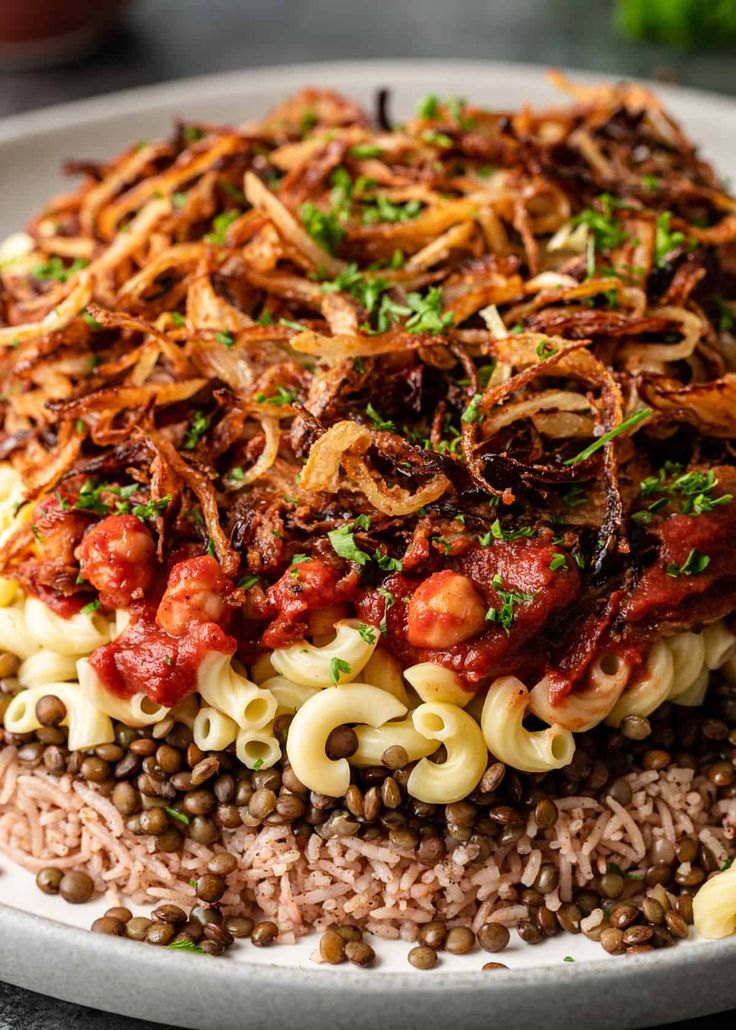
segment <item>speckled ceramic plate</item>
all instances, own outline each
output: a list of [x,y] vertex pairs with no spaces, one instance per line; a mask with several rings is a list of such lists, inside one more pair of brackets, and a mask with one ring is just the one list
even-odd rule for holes
[[[222,961],[168,951],[83,932],[105,905],[71,906],[37,892],[32,877],[0,855],[0,980],[109,1011],[180,1026],[216,1030],[294,1026],[301,1030],[349,1026],[353,1030],[397,1026],[404,1030],[485,1026],[556,1029],[574,1025],[621,1029],[671,1022],[736,1006],[736,939],[712,943],[693,940],[667,951],[630,958],[612,958],[581,936],[559,936],[534,949],[517,943],[502,955],[509,972],[482,973],[483,952],[461,957],[445,956],[431,973],[413,971],[406,965],[407,944],[377,943],[380,962],[376,969],[320,968],[309,959],[316,940],[272,950],[241,946]],[[538,67],[470,62],[409,61],[304,65],[187,80],[79,102],[0,121],[0,238],[19,227],[51,193],[66,187],[58,169],[65,158],[107,157],[136,139],[165,134],[174,117],[238,122],[257,116],[305,84],[337,87],[369,105],[378,86],[393,88],[395,116],[402,117],[428,92],[463,95],[498,108],[560,100]],[[709,94],[663,87],[660,93],[722,172],[736,174],[736,101]]]

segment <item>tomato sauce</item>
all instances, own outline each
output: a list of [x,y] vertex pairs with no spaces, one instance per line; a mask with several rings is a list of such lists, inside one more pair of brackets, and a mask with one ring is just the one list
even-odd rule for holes
[[97,649],[90,658],[90,663],[97,673],[105,688],[118,697],[128,698],[137,693],[142,693],[162,705],[170,708],[196,690],[197,669],[208,651],[218,651],[228,654],[234,654],[237,642],[213,622],[192,622],[183,636],[172,636],[153,621],[153,608],[147,605],[140,607],[129,627],[112,642]]
[[138,518],[129,514],[108,516],[89,530],[85,535],[76,552],[84,578],[99,592],[101,604],[111,608],[128,608],[133,601],[142,599],[155,575],[155,546],[150,532]]
[[[385,618],[386,644],[405,667],[420,662],[433,662],[453,670],[461,677],[469,689],[476,690],[498,675],[514,673],[524,677],[542,675],[548,650],[542,641],[536,642],[534,648],[523,649],[528,640],[540,634],[551,615],[575,601],[580,589],[580,576],[571,555],[566,555],[565,569],[549,569],[560,549],[552,543],[552,534],[542,534],[537,538],[495,542],[488,548],[475,547],[451,564],[469,578],[488,606],[499,612],[505,603],[500,590],[526,596],[512,603],[513,617],[506,630],[500,623],[489,621],[481,633],[474,639],[445,648],[416,648],[407,639],[408,607],[411,597],[422,581],[412,579],[402,573],[388,577],[383,587],[393,598],[392,605],[376,590],[367,590],[358,602],[358,616],[376,626]],[[495,576],[502,577],[497,589],[493,583]]]
[[304,638],[308,627],[303,617],[310,611],[356,600],[358,593],[359,577],[353,570],[346,574],[339,568],[318,559],[311,559],[290,566],[281,578],[268,589],[260,614],[274,619],[263,635],[262,644],[266,649],[285,646]]

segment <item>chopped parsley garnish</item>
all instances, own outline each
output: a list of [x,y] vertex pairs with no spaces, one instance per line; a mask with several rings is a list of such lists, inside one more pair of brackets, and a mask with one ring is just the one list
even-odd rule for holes
[[238,209],[234,209],[222,213],[216,216],[212,223],[212,231],[204,236],[204,240],[209,243],[222,245],[226,243],[226,234],[228,229],[240,216],[242,212]]
[[672,251],[686,242],[685,234],[680,231],[674,231],[670,229],[670,223],[672,216],[672,212],[666,211],[658,215],[656,221],[656,229],[654,253],[654,259],[657,267],[663,267],[666,262],[667,255]]
[[723,864],[720,871],[726,871],[731,868],[734,860],[733,858],[728,858]]
[[351,147],[349,151],[350,156],[360,159],[365,158],[369,158],[380,157],[382,153],[382,148],[374,144],[358,144]]
[[539,358],[543,360],[559,353],[559,349],[552,346],[549,340],[546,339],[539,342],[536,347],[536,353]]
[[276,406],[283,406],[292,404],[297,398],[297,394],[280,385],[276,387],[276,393],[272,395],[267,396],[261,392],[256,393],[255,398],[256,402],[270,404]]
[[93,613],[99,609],[101,603],[99,599],[96,599],[81,608],[80,613],[84,615],[89,615]]
[[442,551],[446,555],[450,555],[452,548],[452,544],[443,537],[439,535],[435,535],[430,538]]
[[482,394],[475,393],[461,415],[461,421],[465,423],[475,423],[480,421],[483,417],[483,413],[479,410],[479,406],[482,400]]
[[134,506],[132,510],[133,515],[143,521],[153,518],[168,507],[172,499],[172,495],[168,494],[157,500],[151,499],[144,504]]
[[197,446],[210,427],[211,422],[210,418],[197,409],[188,427],[183,445],[183,449],[188,450],[194,450]]
[[568,955],[563,957],[563,961],[567,963],[574,963],[575,959],[571,956]]
[[373,424],[377,429],[392,432],[395,430],[395,423],[390,420],[386,420],[382,418],[371,403],[369,402],[365,409],[368,416]]
[[194,125],[186,125],[183,129],[183,135],[185,140],[188,144],[192,144],[204,138],[205,134],[205,131],[199,127]]
[[478,539],[482,546],[489,547],[493,539],[508,541],[523,538],[529,538],[535,536],[535,530],[531,527],[521,527],[516,530],[504,530],[498,517],[491,525],[488,533],[478,537]]
[[99,331],[104,328],[102,324],[97,321],[91,313],[84,311],[82,317],[86,325],[94,332]]
[[112,492],[109,484],[103,483],[98,484],[94,478],[88,478],[84,483],[80,489],[79,496],[75,502],[74,507],[79,509],[97,512],[104,515],[110,511],[110,507],[101,500],[101,492]]
[[647,174],[642,176],[641,184],[646,190],[653,191],[660,189],[660,181],[654,174]]
[[236,482],[240,482],[244,480],[245,476],[244,469],[240,466],[236,466],[231,469],[229,474],[231,479]]
[[374,553],[374,559],[380,568],[385,571],[402,571],[403,567],[402,561],[382,552],[377,549]]
[[426,95],[419,103],[417,109],[417,116],[422,119],[428,120],[436,118],[439,112],[439,98],[435,95]]
[[503,580],[498,573],[492,577],[492,587],[500,598],[502,603],[500,608],[493,607],[489,608],[486,614],[486,620],[499,624],[504,631],[508,635],[515,617],[515,605],[533,600],[534,595],[518,591],[508,590],[503,587]]
[[215,334],[215,340],[228,348],[232,348],[236,341],[236,337],[232,332],[224,330]]
[[358,627],[358,632],[360,636],[367,644],[371,645],[376,642],[376,635],[372,628],[364,623],[360,623]]
[[388,636],[387,621],[387,617],[390,610],[396,603],[395,595],[390,591],[383,587],[377,587],[377,593],[384,599],[384,614],[379,624],[379,629],[383,637]]
[[339,223],[338,217],[332,213],[323,211],[310,201],[303,204],[299,212],[299,216],[307,233],[318,245],[331,254],[334,254],[345,235],[345,231]]
[[211,537],[207,537],[205,551],[206,549],[206,554],[212,557],[216,557],[216,550],[214,541]]
[[351,664],[344,660],[336,657],[331,659],[330,666],[330,676],[333,684],[337,685],[340,681],[342,674],[349,675],[352,670]]
[[48,261],[41,265],[35,267],[32,271],[33,276],[40,281],[54,281],[66,283],[70,277],[87,266],[89,262],[80,258],[75,258],[70,266],[65,266],[61,257],[54,255]]
[[254,574],[250,574],[243,577],[237,581],[237,586],[241,589],[246,590],[246,591],[257,585],[260,581],[260,577]]
[[566,572],[567,570],[567,560],[565,555],[555,551],[548,567],[550,571],[556,571],[560,569]]
[[261,758],[259,758],[254,762],[253,766],[253,770],[256,771],[260,770],[264,764],[264,760]]
[[186,825],[189,825],[191,821],[187,815],[169,806],[164,806],[164,809],[170,817]]
[[588,498],[582,487],[575,485],[569,488],[562,496],[563,502],[569,507],[573,508],[578,507],[587,503]]
[[679,566],[674,562],[668,563],[665,569],[667,575],[674,578],[681,576],[693,576],[704,572],[711,562],[710,556],[706,554],[700,554],[697,550],[692,548],[684,562]]
[[370,555],[358,547],[354,539],[353,532],[354,522],[331,531],[327,534],[331,545],[336,553],[344,559],[356,562],[363,567],[370,559]]
[[563,463],[567,466],[576,465],[586,460],[609,442],[625,431],[634,427],[652,415],[652,408],[643,408],[633,414],[618,426],[602,435],[586,448],[575,456]]
[[185,327],[186,321],[184,315],[177,311],[173,311],[168,314],[170,314],[170,318],[174,326],[179,327]]
[[407,298],[407,303],[412,313],[406,323],[406,328],[413,333],[419,333],[424,332],[432,334],[443,333],[453,322],[453,316],[451,312],[443,313],[443,304],[441,287],[430,287],[425,296],[418,293],[408,293]]
[[164,662],[167,666],[172,667],[173,667],[174,661],[172,657],[168,655],[164,657]]
[[438,146],[443,149],[447,149],[453,146],[453,139],[445,133],[428,130],[421,134],[422,141],[430,145]]
[[363,225],[371,225],[379,223],[400,223],[412,220],[418,217],[422,211],[422,202],[418,200],[410,200],[403,204],[394,202],[385,196],[380,194],[364,202],[361,211],[361,220]]
[[208,953],[192,940],[189,938],[182,937],[173,941],[165,946],[169,949],[185,951],[201,955],[207,955]]
[[174,208],[179,209],[183,208],[187,202],[187,194],[182,192],[176,192],[172,194],[171,198]]
[[[728,493],[715,497],[712,492],[719,483],[714,470],[685,472],[679,463],[666,462],[657,473],[642,480],[640,484],[640,494],[645,497],[655,494],[665,495],[649,505],[647,511],[637,512],[631,517],[636,521],[646,524],[651,521],[651,513],[658,511],[677,497],[680,501],[681,509],[684,514],[696,516],[706,513],[733,500],[733,495]],[[671,482],[667,482],[668,476],[674,476]]]

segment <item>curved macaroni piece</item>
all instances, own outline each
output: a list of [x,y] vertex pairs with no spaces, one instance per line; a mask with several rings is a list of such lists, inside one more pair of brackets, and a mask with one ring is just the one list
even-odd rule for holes
[[205,706],[200,709],[193,722],[192,728],[194,744],[202,751],[219,751],[223,750],[233,743],[238,735],[239,727],[233,720],[216,709]]
[[133,728],[139,728],[160,722],[168,713],[169,709],[157,703],[143,693],[137,693],[128,698],[121,698],[106,689],[87,659],[80,659],[76,666],[80,693],[92,704],[105,714]]
[[369,643],[361,634],[358,627],[366,625],[357,619],[344,619],[335,624],[335,639],[319,647],[307,642],[303,642],[274,650],[271,655],[271,662],[276,671],[297,683],[305,686],[320,687],[351,682],[360,674],[374,652],[379,633],[375,627],[368,627],[373,633],[373,642]]
[[673,658],[673,674],[672,683],[668,695],[668,700],[674,700],[688,691],[705,670],[705,638],[703,633],[681,632],[667,639],[666,643]]
[[231,656],[215,651],[208,653],[200,664],[197,676],[197,689],[207,704],[228,716],[241,728],[259,730],[274,720],[278,702],[269,691],[263,689],[237,673],[232,666]]
[[695,931],[700,936],[707,939],[719,939],[736,933],[736,868],[732,867],[715,875],[699,888],[693,899],[693,914]]
[[276,738],[268,732],[244,729],[239,732],[236,741],[236,753],[238,760],[248,768],[254,770],[273,767],[280,758],[282,753],[281,748]]
[[131,612],[127,609],[116,609],[113,620],[111,620],[110,633],[110,639],[114,639],[121,635],[129,626],[131,619]]
[[8,462],[2,462],[0,466],[0,547],[4,545],[18,526],[31,517],[30,505],[20,507],[25,499],[25,493],[21,474]]
[[25,611],[22,601],[9,607],[0,607],[0,650],[10,652],[24,661],[39,649],[37,642],[28,631],[26,624]]
[[18,585],[15,580],[7,577],[0,576],[0,608],[4,608],[12,604],[16,598],[18,591]]
[[675,704],[687,707],[698,707],[702,705],[709,685],[710,675],[708,668],[704,667],[699,675],[693,683],[682,693],[672,700]]
[[487,766],[488,760],[488,751],[482,732],[475,720],[460,708],[448,702],[424,703],[413,711],[411,717],[415,729],[429,741],[443,743],[447,753],[446,761],[439,765],[424,757],[412,770],[407,783],[407,791],[412,797],[429,804],[450,804],[466,798],[477,786]]
[[533,687],[529,696],[529,711],[547,723],[557,725],[573,732],[583,732],[592,728],[605,719],[621,695],[628,681],[631,671],[631,666],[616,654],[604,652],[591,663],[587,684],[579,690],[574,689],[557,704],[552,704],[549,698],[549,682],[546,676]]
[[432,662],[425,662],[410,667],[404,670],[404,676],[416,692],[423,702],[443,702],[462,708],[466,707],[473,698],[475,693],[464,688],[459,676],[451,670]]
[[705,647],[705,665],[711,670],[719,668],[732,656],[736,647],[736,635],[727,628],[726,623],[722,620],[704,628],[702,633]]
[[364,723],[377,727],[406,714],[406,707],[389,693],[375,686],[364,684],[349,684],[339,688],[319,691],[296,712],[289,728],[286,747],[287,755],[296,777],[308,788],[331,797],[344,796],[350,784],[350,767],[346,759],[330,760],[325,753],[327,739],[334,728],[347,724]]
[[4,715],[4,726],[10,733],[30,733],[42,727],[36,716],[36,704],[43,696],[55,696],[66,706],[66,714],[61,724],[68,727],[68,748],[73,751],[89,749],[114,740],[114,732],[111,719],[86,699],[80,691],[78,684],[57,683],[43,685],[23,690],[12,699]]
[[193,729],[194,722],[200,709],[200,705],[199,700],[196,694],[190,694],[171,709],[170,713],[177,721],[182,723],[190,729]]
[[493,755],[513,768],[525,772],[543,772],[561,768],[569,764],[574,754],[575,744],[571,731],[554,724],[544,730],[528,731],[523,725],[529,698],[528,690],[517,677],[507,676],[496,679],[489,688],[481,717],[481,725],[486,744]]
[[40,649],[23,661],[18,670],[17,676],[21,686],[27,688],[49,683],[72,681],[77,678],[76,663],[74,656],[60,654],[52,650]]
[[86,613],[82,610],[68,618],[63,618],[51,610],[46,604],[34,597],[27,597],[25,604],[25,619],[27,631],[38,647],[45,647],[62,654],[81,656],[90,654],[98,647],[109,641],[109,625],[107,619],[97,613]]
[[606,719],[607,724],[618,727],[623,719],[631,715],[648,716],[668,698],[674,682],[674,665],[673,654],[665,640],[659,640],[651,647],[643,670],[624,692]]
[[362,671],[361,680],[370,685],[376,686],[392,694],[403,704],[410,706],[409,698],[403,680],[401,666],[397,659],[383,647],[378,645]]
[[391,746],[402,746],[408,754],[408,761],[415,761],[433,753],[437,747],[436,743],[420,733],[415,727],[410,717],[401,721],[389,722],[377,727],[362,725],[353,727],[358,738],[358,748],[350,758],[350,764],[362,767],[380,766],[383,753]]
[[269,690],[276,699],[278,707],[277,714],[292,713],[299,709],[308,699],[318,693],[317,689],[294,683],[286,677],[275,675],[264,681],[261,685],[263,689]]

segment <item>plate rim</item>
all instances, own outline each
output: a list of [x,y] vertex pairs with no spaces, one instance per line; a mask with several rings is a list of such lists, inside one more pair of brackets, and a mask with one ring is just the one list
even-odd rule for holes
[[[325,78],[338,87],[343,80],[345,90],[362,78],[374,88],[384,83],[398,87],[409,84],[416,74],[444,77],[479,74],[486,82],[495,72],[508,83],[531,87],[543,77],[547,66],[534,63],[425,58],[301,62],[231,71],[139,86],[33,110],[0,119],[0,147],[73,126],[188,102],[186,98],[207,99],[277,87],[285,91]],[[206,964],[204,977],[197,975],[197,957],[173,958],[160,949],[135,952],[136,942],[115,940],[0,902],[0,936],[18,946],[15,964],[11,965],[9,982],[38,991],[38,985],[30,979],[30,960],[41,944],[72,949],[76,957],[89,963],[89,972],[99,965],[127,973],[134,981],[144,955],[146,968],[171,981],[174,968],[182,968],[191,984],[226,986],[240,970],[255,987],[284,987],[285,980],[291,992],[311,991],[316,983],[342,993],[355,993],[377,1001],[385,995],[416,995],[419,989],[425,1000],[450,996],[445,977],[423,978],[413,971],[375,971],[290,967],[246,962]],[[451,971],[452,991],[471,990],[483,996],[507,995],[518,1002],[532,988],[590,985],[612,991],[643,975],[676,973],[681,966],[728,965],[736,958],[736,937],[696,945],[698,951],[662,950],[641,957],[642,962],[585,962],[565,964],[564,972],[556,965],[545,964],[498,972],[491,978],[481,970]],[[713,91],[663,84],[625,76],[656,90],[667,102],[714,107],[726,116],[736,114],[736,98]],[[623,77],[566,67],[564,72],[581,83],[617,81]],[[74,996],[57,987],[54,996],[74,1000]],[[711,1003],[720,1008],[728,985],[723,983],[719,1000]],[[689,1013],[703,1012],[711,1002],[699,1003]],[[727,1002],[736,1005],[736,983]],[[4,961],[0,971],[5,979],[9,975]],[[537,1013],[548,1011],[537,1000]],[[100,1006],[104,999],[84,1003]],[[702,960],[689,962],[699,952]]]

